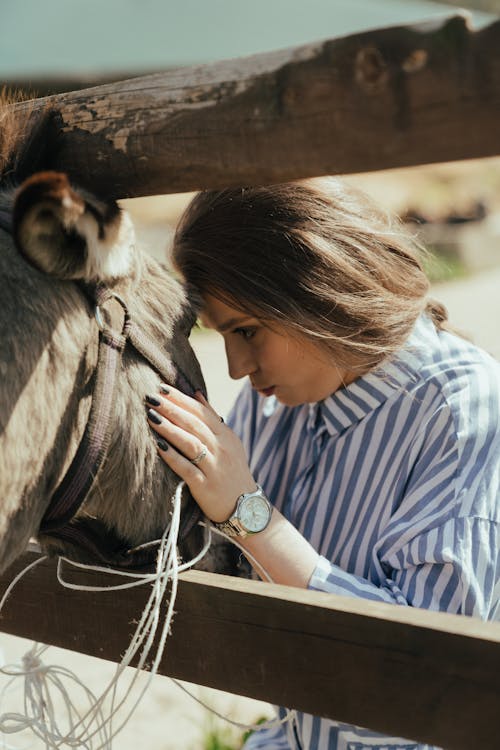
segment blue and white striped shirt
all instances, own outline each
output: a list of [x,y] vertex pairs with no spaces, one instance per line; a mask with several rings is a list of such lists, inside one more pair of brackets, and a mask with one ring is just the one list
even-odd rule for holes
[[[384,366],[365,375],[321,402],[291,408],[261,397],[247,385],[240,395],[228,421],[243,440],[254,476],[277,508],[299,529],[321,556],[310,582],[311,589],[385,602],[494,619],[500,619],[499,588],[500,454],[500,365],[472,344],[450,333],[438,332],[428,317],[420,317],[405,347]],[[363,748],[423,750],[430,747],[300,713],[296,725],[255,733],[247,742],[245,749],[288,750],[357,750]]]

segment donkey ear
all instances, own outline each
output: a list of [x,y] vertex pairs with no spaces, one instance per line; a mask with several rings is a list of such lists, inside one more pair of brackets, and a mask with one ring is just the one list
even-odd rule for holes
[[130,269],[135,240],[133,227],[128,216],[122,212],[115,201],[104,202],[70,184],[65,174],[54,172],[42,172],[32,176],[23,183],[16,194],[13,211],[13,234],[17,247],[26,260],[41,271],[61,279],[81,279],[87,281],[111,280],[127,275]]

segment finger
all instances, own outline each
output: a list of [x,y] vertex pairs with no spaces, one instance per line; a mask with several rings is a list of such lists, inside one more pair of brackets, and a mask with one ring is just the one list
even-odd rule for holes
[[163,417],[173,424],[191,434],[196,436],[201,442],[212,444],[214,439],[214,433],[208,425],[203,421],[203,417],[199,417],[176,403],[162,396],[154,397],[146,396],[146,402],[147,406],[152,406]]
[[205,443],[213,441],[214,435],[213,431],[204,423],[203,419],[167,398],[159,395],[152,396],[148,395],[145,398],[147,407],[152,407],[160,416],[189,433],[196,436],[201,441]]
[[197,416],[201,416],[203,412],[203,409],[195,398],[186,394],[172,386],[162,383],[159,388],[161,396],[162,396],[169,401],[178,405]]
[[208,457],[208,447],[196,436],[180,427],[164,417],[155,409],[149,409],[147,415],[149,423],[156,433],[170,445],[174,446],[185,458],[191,462],[198,459],[199,462],[201,456],[205,461]]
[[209,403],[203,396],[200,391],[196,391],[196,397],[194,398],[185,394],[169,385],[162,384],[160,387],[161,394],[171,403],[176,404],[200,419],[210,429],[217,435],[220,430],[220,425],[224,422],[221,418]]
[[193,490],[197,483],[203,478],[198,466],[194,464],[162,438],[158,438],[157,443],[158,453],[171,470],[183,480],[184,480],[190,489]]
[[208,409],[211,413],[215,419],[215,425],[219,425],[224,422],[224,418],[218,414],[207,400],[201,391],[196,391],[194,397]]

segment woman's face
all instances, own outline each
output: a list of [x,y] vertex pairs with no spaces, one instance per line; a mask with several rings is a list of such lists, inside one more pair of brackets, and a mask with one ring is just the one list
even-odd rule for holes
[[322,400],[357,377],[353,372],[339,369],[318,346],[307,340],[291,334],[283,327],[273,323],[272,330],[260,320],[230,306],[206,293],[203,297],[202,321],[205,325],[218,331],[224,337],[229,374],[233,380],[248,376],[254,389],[265,396],[274,395],[284,405],[293,406]]

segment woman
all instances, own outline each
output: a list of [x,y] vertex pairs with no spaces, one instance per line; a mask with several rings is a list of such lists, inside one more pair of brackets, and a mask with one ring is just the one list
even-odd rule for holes
[[[275,582],[356,597],[494,619],[500,613],[494,587],[499,578],[500,366],[486,354],[447,329],[443,308],[426,300],[429,285],[416,250],[387,217],[363,196],[334,179],[318,179],[275,186],[199,193],[190,204],[175,235],[174,259],[186,282],[201,296],[203,321],[223,335],[231,378],[248,377],[226,426],[203,398],[191,399],[172,389],[148,398],[150,425],[156,430],[161,458],[185,480],[206,516],[238,539],[262,575],[265,570]],[[300,713],[296,724],[251,735],[245,748],[323,750],[337,748],[424,748],[414,743]]]

